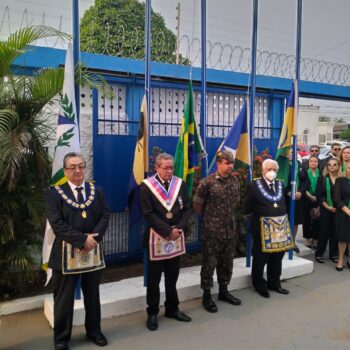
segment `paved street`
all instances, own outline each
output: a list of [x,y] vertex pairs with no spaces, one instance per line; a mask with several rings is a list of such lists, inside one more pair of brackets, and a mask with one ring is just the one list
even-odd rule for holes
[[[103,321],[103,330],[110,344],[106,349],[141,350],[175,350],[179,349],[204,350],[208,349],[223,350],[228,349],[251,350],[255,349],[264,350],[341,350],[350,349],[350,305],[349,301],[350,281],[350,269],[344,268],[344,272],[336,272],[334,263],[327,260],[325,264],[316,264],[312,274],[286,281],[283,286],[291,290],[289,297],[271,292],[271,299],[263,299],[250,288],[237,291],[235,295],[243,300],[243,306],[237,307],[218,302],[219,312],[215,314],[209,314],[202,307],[199,299],[184,303],[180,306],[194,319],[190,324],[184,324],[160,316],[158,332],[149,332],[145,326],[146,313],[140,312],[113,319]],[[32,350],[37,349],[53,349],[52,340],[52,332],[41,310],[28,312],[2,317],[0,329],[0,349]],[[71,344],[71,349],[83,350],[97,349],[97,347],[85,340],[83,327],[75,327]]]

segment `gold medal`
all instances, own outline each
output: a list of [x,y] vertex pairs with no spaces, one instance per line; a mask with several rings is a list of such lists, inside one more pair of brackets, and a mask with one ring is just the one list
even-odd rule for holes
[[278,208],[278,204],[275,202],[273,205],[274,208]]
[[166,218],[168,219],[172,219],[173,218],[173,214],[171,212],[167,212],[166,214]]
[[85,220],[87,218],[87,214],[85,210],[83,210],[81,216],[82,214],[82,216]]

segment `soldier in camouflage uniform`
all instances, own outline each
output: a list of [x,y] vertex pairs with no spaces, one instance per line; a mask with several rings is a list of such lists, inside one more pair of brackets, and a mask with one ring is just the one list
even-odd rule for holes
[[213,286],[213,275],[216,267],[219,290],[218,299],[234,305],[240,305],[242,301],[228,293],[228,288],[232,275],[233,262],[237,232],[236,225],[236,221],[234,216],[235,208],[240,199],[240,188],[238,179],[231,175],[233,168],[233,157],[231,152],[225,151],[219,151],[216,156],[217,171],[203,179],[198,187],[194,200],[194,207],[198,214],[202,216],[202,228],[201,235],[203,244],[202,251],[201,287],[204,291],[203,295],[202,304],[207,311],[212,313],[217,312],[217,307],[212,299],[210,290]]

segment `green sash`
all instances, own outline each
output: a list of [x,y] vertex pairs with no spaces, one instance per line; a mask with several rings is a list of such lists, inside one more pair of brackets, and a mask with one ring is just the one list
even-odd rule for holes
[[331,196],[331,192],[330,179],[327,175],[326,180],[326,201],[328,205],[328,206],[333,207],[333,202]]
[[315,195],[316,191],[317,179],[318,181],[319,173],[319,169],[317,168],[315,172],[315,177],[313,174],[311,170],[312,169],[308,169],[308,175],[311,185],[309,192],[310,194]]

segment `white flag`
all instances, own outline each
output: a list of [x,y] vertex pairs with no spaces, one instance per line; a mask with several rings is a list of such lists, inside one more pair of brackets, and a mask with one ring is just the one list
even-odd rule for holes
[[[65,183],[67,180],[64,175],[63,166],[63,160],[65,155],[70,152],[80,152],[79,129],[75,101],[74,78],[74,64],[72,46],[70,42],[67,48],[65,66],[64,80],[59,112],[56,133],[56,138],[52,171],[51,185],[59,185]],[[48,263],[55,236],[49,222],[47,221],[44,238],[42,255],[43,255],[42,267],[47,273],[46,285],[49,281],[53,272],[48,267]]]

